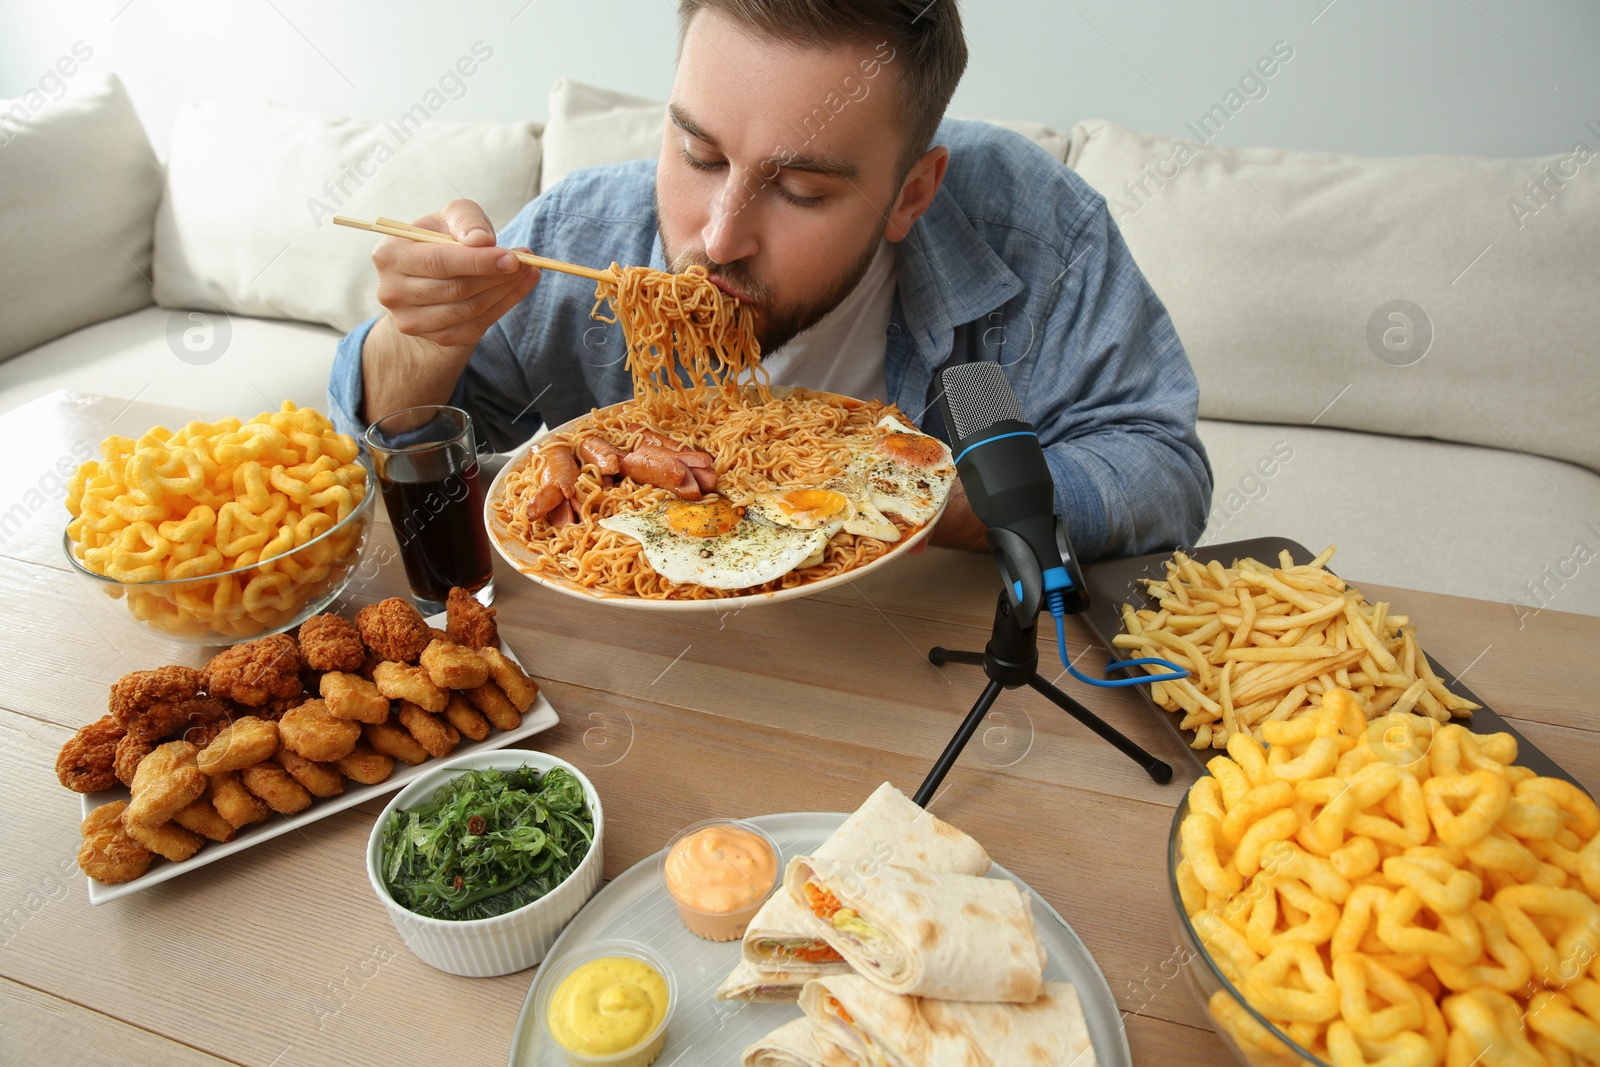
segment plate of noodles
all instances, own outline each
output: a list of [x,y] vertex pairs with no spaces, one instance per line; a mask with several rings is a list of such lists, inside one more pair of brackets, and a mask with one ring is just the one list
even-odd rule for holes
[[752,310],[718,289],[699,266],[677,274],[613,264],[597,284],[593,316],[622,326],[635,397],[573,419],[535,440],[495,478],[485,501],[485,519],[493,543],[505,559],[537,583],[579,598],[673,610],[717,610],[808,595],[868,573],[923,541],[940,515],[956,472],[948,446],[915,430],[896,406],[821,392],[770,386],[761,362]]

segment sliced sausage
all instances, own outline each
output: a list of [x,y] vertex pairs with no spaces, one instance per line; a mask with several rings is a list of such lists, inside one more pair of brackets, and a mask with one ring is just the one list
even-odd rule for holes
[[713,458],[708,452],[693,450],[684,450],[676,453],[676,458],[687,467],[695,479],[702,493],[714,491],[716,484],[716,475]]
[[634,481],[670,490],[687,500],[699,500],[702,494],[699,482],[691,472],[691,468],[683,462],[675,452],[659,446],[644,445],[625,455],[621,460],[623,472]]
[[578,457],[583,463],[594,466],[603,475],[616,475],[622,470],[620,464],[623,453],[605,438],[598,436],[589,436],[582,439],[577,446]]
[[549,514],[549,520],[552,526],[558,530],[576,521],[576,517],[571,502],[564,498],[560,502]]
[[566,499],[558,484],[551,482],[540,487],[537,491],[532,502],[528,504],[525,510],[530,521],[537,521],[544,518],[560,504],[566,503]]
[[575,495],[579,468],[578,462],[571,448],[563,444],[552,444],[541,448],[538,453],[544,464],[540,478],[540,488],[553,484],[559,486],[562,495],[569,499]]

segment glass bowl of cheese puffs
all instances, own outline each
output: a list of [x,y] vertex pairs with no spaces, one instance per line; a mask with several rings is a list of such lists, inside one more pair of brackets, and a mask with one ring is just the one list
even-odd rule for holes
[[286,402],[278,412],[264,413],[245,423],[233,417],[213,423],[192,422],[176,431],[157,426],[138,438],[112,436],[101,443],[101,458],[84,463],[69,481],[66,507],[72,517],[63,534],[63,550],[76,572],[106,595],[123,600],[133,618],[171,638],[198,645],[217,645],[289,630],[329,606],[355,576],[369,539],[376,493],[370,464],[352,437],[337,433],[325,415]]
[[1169,886],[1174,904],[1175,953],[1163,979],[1182,971],[1238,1063],[1260,1067],[1361,1064],[1593,1063],[1600,1017],[1600,809],[1581,787],[1516,764],[1517,744],[1512,734],[1473,734],[1463,726],[1403,712],[1368,717],[1357,694],[1331,689],[1317,706],[1288,721],[1264,723],[1264,742],[1238,733],[1179,804],[1169,840]]

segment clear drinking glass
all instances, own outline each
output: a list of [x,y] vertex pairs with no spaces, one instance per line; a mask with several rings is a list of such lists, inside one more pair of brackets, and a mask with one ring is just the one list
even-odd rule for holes
[[426,616],[443,610],[451,586],[462,586],[487,605],[493,598],[493,567],[487,532],[483,520],[483,495],[471,416],[451,406],[430,405],[404,409],[375,420],[365,433],[365,441],[398,543],[413,598]]

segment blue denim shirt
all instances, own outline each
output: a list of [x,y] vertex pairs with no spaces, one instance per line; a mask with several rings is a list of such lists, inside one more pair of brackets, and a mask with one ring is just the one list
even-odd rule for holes
[[[949,146],[950,162],[943,186],[898,251],[898,284],[884,350],[889,397],[926,432],[948,438],[936,404],[937,372],[948,364],[984,360],[1000,363],[1040,437],[1055,480],[1056,504],[1081,559],[1138,554],[1183,544],[1204,526],[1213,480],[1196,431],[1198,384],[1165,309],[1143,277],[1107,211],[1105,201],[1073,172],[1021,136],[984,123],[946,120],[936,141]],[[504,452],[529,439],[543,423],[553,425],[632,396],[619,326],[592,321],[593,282],[547,270],[534,290],[486,333],[457,384],[452,402],[473,414],[480,439]],[[497,236],[502,247],[525,246],[555,258],[603,268],[613,261],[665,269],[654,206],[654,159],[577,171],[530,203]],[[371,321],[342,339],[332,370],[328,395],[334,420],[343,432],[360,433],[363,402],[361,351]]]

